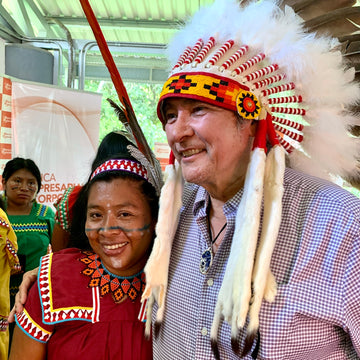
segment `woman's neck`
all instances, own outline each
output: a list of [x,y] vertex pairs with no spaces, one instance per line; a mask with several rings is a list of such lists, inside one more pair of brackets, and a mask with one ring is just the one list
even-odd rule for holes
[[6,211],[8,215],[29,215],[31,212],[32,207],[33,203],[32,202],[24,204],[19,205],[19,204],[12,203],[12,202],[8,200],[7,204],[7,208]]

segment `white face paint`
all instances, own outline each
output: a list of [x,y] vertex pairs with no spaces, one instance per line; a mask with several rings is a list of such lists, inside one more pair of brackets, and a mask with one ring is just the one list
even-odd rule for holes
[[154,223],[152,220],[150,207],[146,198],[141,191],[140,182],[128,179],[117,178],[110,181],[111,182],[98,181],[93,184],[89,192],[85,230],[91,246],[94,251],[98,254],[107,270],[116,275],[125,276],[133,275],[142,270],[147,260],[150,250],[154,229]]

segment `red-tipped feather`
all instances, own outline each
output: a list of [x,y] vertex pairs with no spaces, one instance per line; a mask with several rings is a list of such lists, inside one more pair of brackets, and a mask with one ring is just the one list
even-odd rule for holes
[[[104,60],[109,72],[120,101],[124,108],[124,112],[128,122],[133,131],[133,134],[137,144],[139,150],[147,156],[148,151],[146,151],[145,146],[138,137],[139,137],[139,127],[136,120],[134,125],[135,112],[134,112],[131,103],[119,72],[116,66],[100,27],[98,22],[90,5],[88,0],[80,0],[81,5],[86,16],[89,24],[92,30]],[[142,135],[141,128],[140,130]]]
[[96,40],[106,65],[109,71],[112,80],[120,100],[124,106],[124,99],[131,107],[131,103],[126,90],[112,56],[110,52],[105,39],[102,32],[97,20],[93,12],[88,0],[80,0],[81,5],[89,23],[91,27]]

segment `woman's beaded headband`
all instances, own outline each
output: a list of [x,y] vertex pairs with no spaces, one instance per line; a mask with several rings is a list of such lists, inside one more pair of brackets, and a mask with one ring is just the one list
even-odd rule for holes
[[132,173],[137,175],[148,181],[147,171],[144,166],[137,162],[127,159],[112,159],[108,160],[95,169],[93,173],[91,174],[90,181],[96,176],[101,173],[111,171],[123,171]]

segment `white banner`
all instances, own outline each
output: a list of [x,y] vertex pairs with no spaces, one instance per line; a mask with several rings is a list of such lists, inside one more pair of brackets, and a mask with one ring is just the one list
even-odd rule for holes
[[89,174],[91,163],[94,158],[98,144],[100,114],[101,108],[101,94],[83,92],[59,88],[52,86],[24,82],[12,79],[12,157],[18,156],[34,160],[42,173],[42,187],[37,198],[38,202],[52,205],[68,186],[82,184],[86,181]]

